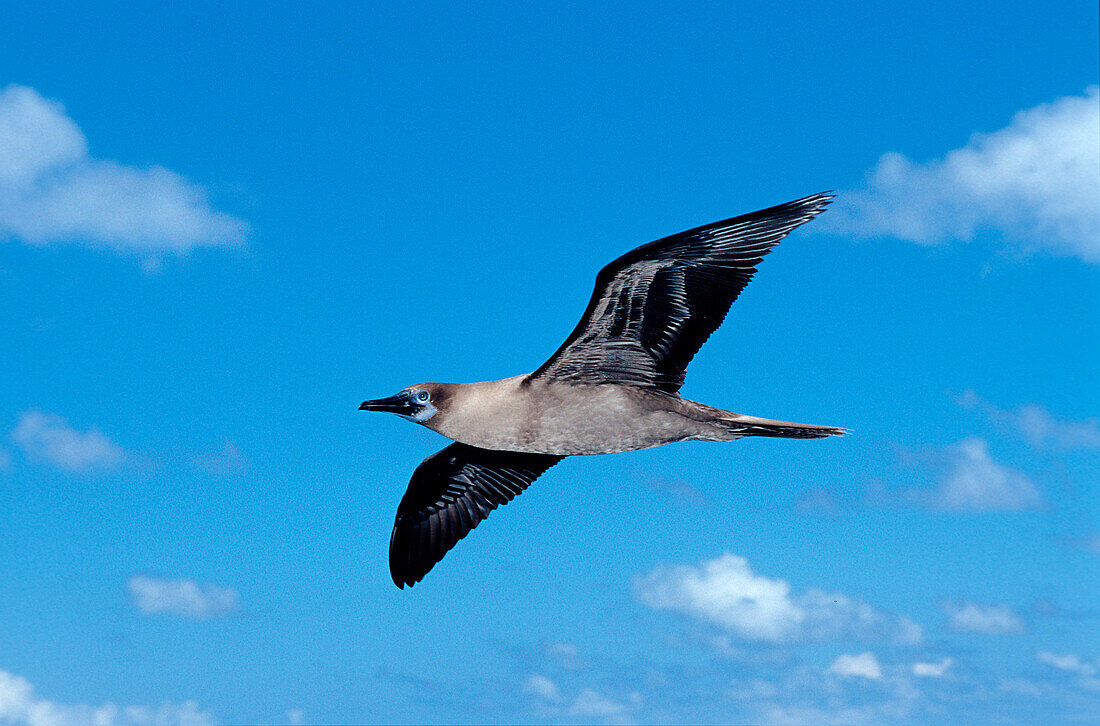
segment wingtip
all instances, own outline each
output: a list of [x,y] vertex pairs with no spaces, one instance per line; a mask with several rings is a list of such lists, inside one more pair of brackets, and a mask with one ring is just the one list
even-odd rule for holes
[[393,582],[399,589],[403,590],[407,588],[411,588],[419,582],[421,578],[407,577],[403,578],[397,575],[392,575]]
[[833,190],[827,190],[802,198],[792,203],[798,205],[815,207],[819,210],[823,208],[835,200],[837,196],[837,192]]
[[790,218],[795,217],[794,226],[798,226],[809,221],[825,210],[836,198],[836,192],[830,190],[816,193],[747,215],[762,218],[769,218],[778,216]]

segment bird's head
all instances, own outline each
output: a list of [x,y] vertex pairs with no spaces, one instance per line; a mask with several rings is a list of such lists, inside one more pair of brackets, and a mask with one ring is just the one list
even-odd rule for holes
[[422,383],[405,388],[394,395],[385,398],[363,401],[358,410],[391,412],[416,423],[424,424],[439,413],[440,409],[444,408],[447,400],[450,396],[452,385],[437,383]]

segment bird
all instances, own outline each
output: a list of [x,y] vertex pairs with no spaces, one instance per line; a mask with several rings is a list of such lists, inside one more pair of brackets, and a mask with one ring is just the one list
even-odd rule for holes
[[499,506],[505,505],[565,456],[619,453],[688,440],[731,441],[744,437],[821,438],[846,434],[844,428],[788,422],[739,414],[682,398],[679,393],[689,362],[720,324],[764,257],[795,228],[813,219],[835,198],[831,192],[822,192],[780,205],[701,226],[647,243],[613,260],[599,271],[588,307],[566,341],[534,372],[499,380],[468,383],[419,383],[388,397],[364,401],[359,410],[389,412],[439,433],[455,442],[425,459],[416,469],[398,507],[389,547],[390,575],[398,588],[415,585],[464,537]]

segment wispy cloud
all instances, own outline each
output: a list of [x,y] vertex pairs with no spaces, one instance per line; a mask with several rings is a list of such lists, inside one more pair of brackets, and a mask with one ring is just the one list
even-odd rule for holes
[[560,690],[556,684],[549,678],[540,674],[531,674],[524,684],[522,690],[526,694],[535,695],[542,699],[549,701],[558,701],[560,698]]
[[926,678],[943,678],[954,662],[953,658],[948,657],[936,662],[914,662],[911,667],[912,673],[916,676]]
[[141,612],[148,614],[165,613],[193,619],[206,619],[230,614],[240,610],[239,595],[234,590],[209,584],[200,585],[189,580],[167,580],[135,575],[128,581],[128,588],[134,604]]
[[582,688],[573,695],[567,697],[560,686],[549,678],[540,674],[531,674],[521,687],[524,694],[535,697],[540,712],[559,721],[594,721],[619,724],[632,722],[631,715],[642,703],[641,694],[632,692],[622,699],[614,698],[589,687]]
[[786,581],[755,574],[745,558],[728,553],[695,567],[687,565],[660,565],[648,574],[635,579],[634,588],[637,597],[645,604],[656,609],[676,611],[717,626],[730,635],[748,641],[780,643],[811,639],[850,638],[884,640],[901,644],[915,644],[923,638],[920,627],[908,618],[891,616],[878,611],[866,603],[842,594],[812,589],[795,595]]
[[126,458],[126,453],[121,447],[93,428],[83,432],[75,429],[61,416],[35,411],[29,411],[22,413],[17,425],[11,433],[11,438],[29,459],[46,461],[65,471],[73,473],[83,473],[117,468]]
[[554,642],[546,645],[544,649],[545,655],[549,657],[560,667],[566,670],[579,670],[583,668],[585,664],[584,659],[580,656],[578,648],[574,644],[567,642]]
[[0,723],[20,726],[212,726],[215,722],[210,714],[201,710],[193,700],[177,704],[167,703],[157,706],[132,705],[122,706],[109,702],[96,706],[81,704],[64,704],[38,697],[33,686],[27,679],[0,669]]
[[883,665],[874,653],[866,652],[858,654],[841,654],[825,669],[805,665],[782,668],[766,678],[754,678],[730,693],[731,697],[740,701],[737,716],[725,719],[729,721],[791,726],[807,724],[833,724],[837,725],[922,723],[926,704],[902,667]]
[[679,479],[641,474],[637,474],[635,478],[644,482],[652,488],[668,496],[678,503],[700,506],[709,506],[710,502],[702,491],[685,480]]
[[220,476],[232,476],[242,474],[250,468],[251,463],[248,457],[244,455],[236,444],[231,441],[225,441],[220,448],[196,454],[192,458],[192,463],[199,469]]
[[1054,254],[1075,256],[1092,263],[1100,262],[1100,143],[1100,100],[1096,86],[1077,96],[1069,96],[1019,112],[1007,127],[991,133],[974,134],[968,144],[932,161],[918,163],[897,152],[884,154],[870,173],[865,189],[841,194],[823,228],[871,236],[887,235],[923,244],[939,244],[953,239],[968,240],[983,229],[999,233],[1026,250],[1041,249]]
[[1028,404],[1013,410],[1001,409],[969,389],[955,399],[959,406],[979,412],[992,422],[1003,428],[1018,434],[1035,447],[1045,447],[1066,450],[1100,448],[1100,419],[1094,418],[1078,421],[1072,421],[1055,418],[1046,408],[1036,404]]
[[[1041,665],[1029,680],[1005,679],[1004,669],[984,667],[971,670],[951,657],[898,659],[899,650],[891,647],[887,656],[876,649],[839,649],[825,643],[795,649],[769,646],[746,648],[733,664],[722,654],[704,653],[702,662],[692,658],[691,643],[700,644],[705,640],[685,641],[666,631],[676,646],[652,658],[633,652],[606,652],[590,659],[580,671],[563,669],[542,651],[543,663],[519,680],[517,691],[521,688],[535,720],[664,723],[855,724],[879,725],[886,724],[942,723],[946,713],[952,721],[968,723],[1091,723],[1086,714],[1096,713],[1100,697],[1100,682],[1089,670],[1100,661],[1056,652],[1037,656]],[[582,717],[569,712],[579,702],[576,713],[607,700],[605,715]]]
[[1024,624],[1020,617],[1005,604],[988,605],[969,602],[958,603],[946,602],[943,607],[948,616],[948,627],[953,630],[963,632],[976,632],[996,635],[1021,633],[1024,629]]
[[590,688],[586,688],[579,692],[575,697],[567,710],[568,716],[583,718],[599,718],[604,719],[611,723],[623,723],[628,720],[627,715],[639,705],[640,697],[636,694],[632,694],[633,698],[627,701],[620,701],[602,694]]
[[848,503],[843,500],[832,490],[822,487],[814,487],[803,492],[794,502],[793,509],[796,514],[810,516],[833,517],[838,516]]
[[76,243],[143,254],[153,258],[162,253],[183,253],[200,246],[229,246],[241,244],[249,231],[246,222],[212,208],[203,188],[164,167],[135,168],[90,156],[87,139],[59,103],[44,98],[33,89],[13,84],[0,91],[0,238],[12,237],[30,244]]
[[1063,654],[1058,654],[1048,651],[1041,651],[1036,654],[1037,660],[1041,662],[1061,670],[1088,676],[1096,675],[1097,671],[1096,666],[1081,660],[1076,654],[1069,653]]
[[1096,659],[1094,663],[1089,663],[1073,653],[1060,654],[1048,651],[1039,651],[1036,655],[1036,660],[1071,676],[1077,687],[1093,693],[1100,694],[1100,680],[1097,676],[1099,671],[1100,659]]
[[860,677],[878,681],[882,676],[882,669],[875,655],[869,651],[856,655],[843,654],[837,657],[828,669],[828,673],[845,677]]
[[904,491],[904,498],[911,503],[935,509],[958,512],[1017,511],[1036,509],[1043,504],[1043,498],[1037,486],[1023,473],[999,463],[990,455],[986,441],[972,436],[937,454],[939,472],[935,486],[928,487],[914,487]]

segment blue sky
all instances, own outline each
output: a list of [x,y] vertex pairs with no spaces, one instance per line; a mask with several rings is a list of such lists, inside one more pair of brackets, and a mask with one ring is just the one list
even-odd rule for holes
[[[1100,465],[1100,146],[1096,3],[962,3],[936,8],[901,3],[651,6],[352,4],[317,7],[41,3],[8,6],[0,42],[0,578],[0,724],[451,722],[1084,723],[1100,714],[1100,497],[1095,486]],[[535,369],[573,328],[601,265],[649,239],[828,189],[840,192],[834,207],[779,245],[690,368],[684,396],[747,414],[850,427],[852,436],[821,441],[743,440],[565,460],[469,536],[415,589],[394,589],[385,556],[395,509],[416,463],[446,443],[432,432],[355,407],[419,380],[491,380]]]

